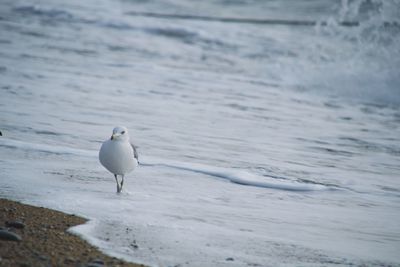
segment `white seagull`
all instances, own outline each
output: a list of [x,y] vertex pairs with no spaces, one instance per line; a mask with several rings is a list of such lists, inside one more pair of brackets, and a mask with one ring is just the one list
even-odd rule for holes
[[[101,164],[109,171],[114,174],[115,179],[117,183],[117,193],[120,193],[122,189],[124,181],[124,176],[128,173],[132,171],[137,167],[139,163],[138,158],[138,154],[135,146],[130,143],[128,131],[125,127],[118,126],[113,129],[112,135],[110,139],[105,141],[102,145],[99,152],[99,159]],[[119,183],[117,175],[120,175],[122,178],[121,183]]]

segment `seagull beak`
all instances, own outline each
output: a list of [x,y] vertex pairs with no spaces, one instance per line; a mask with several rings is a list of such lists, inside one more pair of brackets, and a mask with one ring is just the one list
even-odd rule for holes
[[112,140],[117,137],[121,135],[122,134],[117,133],[113,133],[111,137],[111,141]]

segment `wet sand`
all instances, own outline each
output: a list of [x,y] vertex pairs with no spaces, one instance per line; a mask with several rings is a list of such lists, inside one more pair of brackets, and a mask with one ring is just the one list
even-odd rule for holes
[[[130,263],[105,255],[97,249],[78,237],[68,232],[67,229],[73,226],[85,223],[87,221],[80,217],[40,207],[36,207],[0,198],[0,266],[89,266],[93,267],[110,266],[117,266],[136,267],[141,265]],[[9,239],[17,239],[16,234],[22,239],[19,241],[6,240]]]

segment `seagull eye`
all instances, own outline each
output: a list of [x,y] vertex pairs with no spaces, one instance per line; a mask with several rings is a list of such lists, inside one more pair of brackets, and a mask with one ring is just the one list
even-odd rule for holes
[[121,134],[125,134],[125,131],[122,131]]

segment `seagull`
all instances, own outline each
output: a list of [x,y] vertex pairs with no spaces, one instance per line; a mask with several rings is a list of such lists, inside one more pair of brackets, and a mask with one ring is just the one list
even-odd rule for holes
[[[99,152],[99,160],[102,165],[109,171],[114,174],[115,179],[117,184],[117,193],[120,193],[122,189],[124,181],[124,176],[132,171],[137,167],[139,163],[138,158],[138,154],[135,146],[131,144],[127,128],[125,127],[119,126],[114,128],[111,138],[103,142]],[[122,178],[121,182],[119,184],[118,177],[119,174]]]

